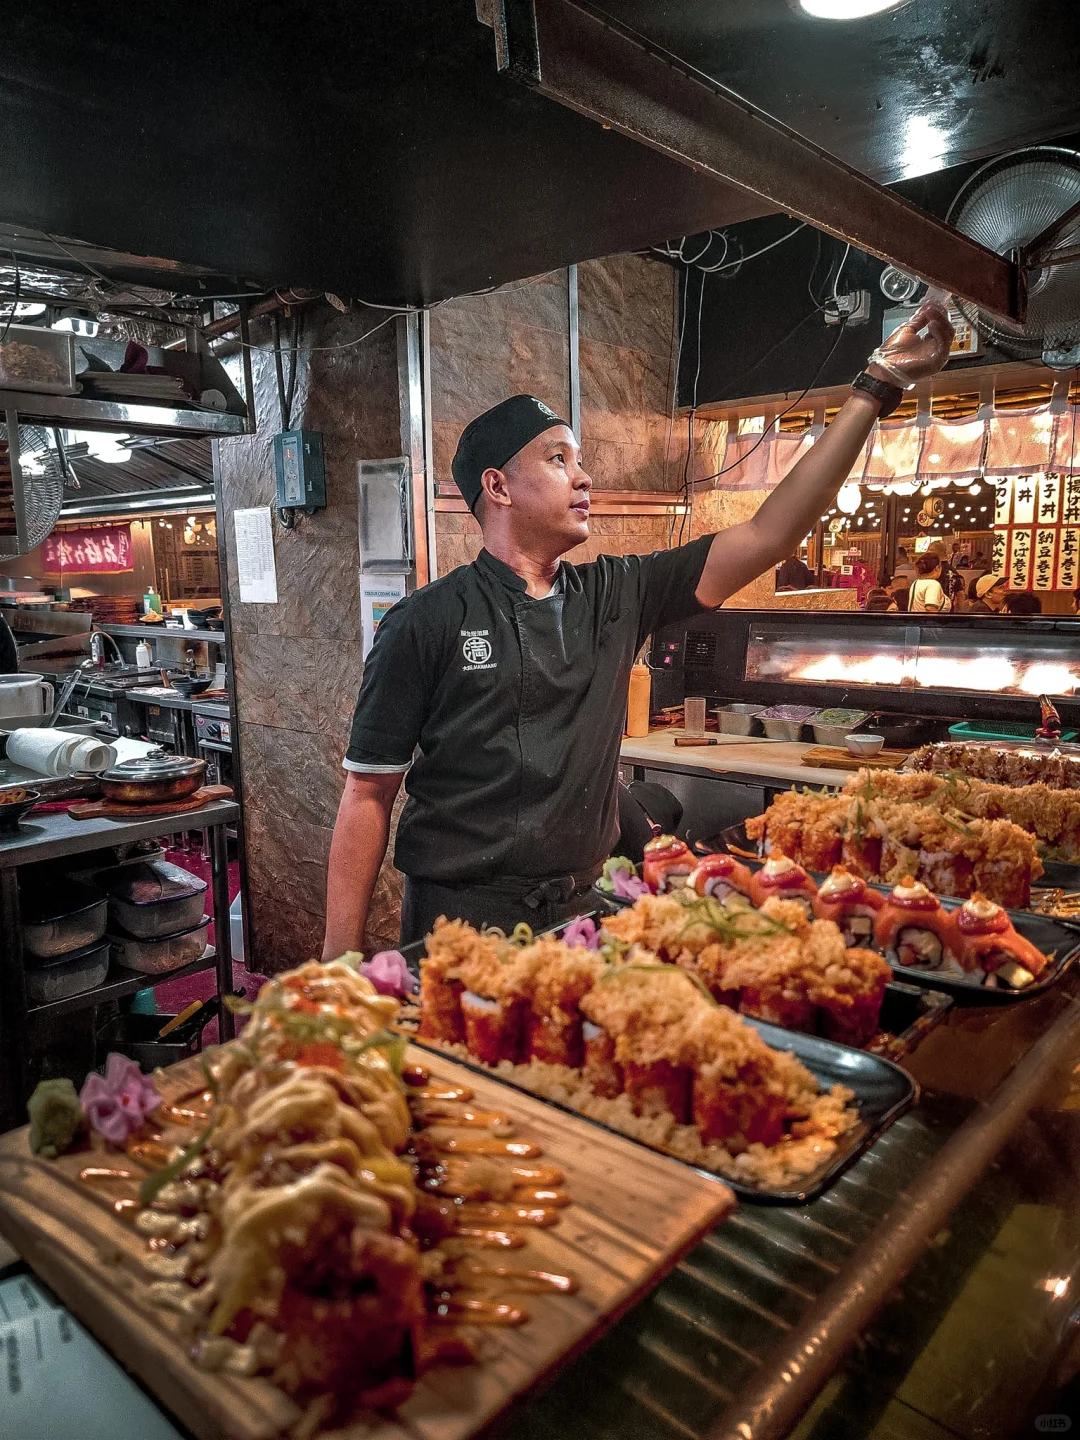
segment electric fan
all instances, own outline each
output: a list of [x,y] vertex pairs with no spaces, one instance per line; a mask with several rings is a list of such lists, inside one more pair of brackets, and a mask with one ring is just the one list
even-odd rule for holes
[[[19,426],[17,432],[19,449],[18,464],[11,467],[10,483],[12,487],[9,513],[13,512],[13,521],[8,534],[0,533],[0,556],[23,555],[41,543],[55,526],[62,506],[65,476],[63,463],[58,453],[50,447],[48,430],[39,426]],[[0,495],[0,510],[7,509]]]
[[1039,358],[1057,370],[1080,366],[1080,153],[1060,147],[1033,147],[996,158],[978,169],[956,195],[947,218],[957,230],[1000,255],[1016,254],[1027,284],[1027,313],[1024,323],[1013,325],[957,296],[953,299],[967,320],[997,347],[1017,359]]

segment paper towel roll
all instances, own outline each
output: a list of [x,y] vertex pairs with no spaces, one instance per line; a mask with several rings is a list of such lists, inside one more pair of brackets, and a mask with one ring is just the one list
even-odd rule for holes
[[113,747],[92,737],[50,728],[27,728],[14,731],[9,735],[7,743],[7,757],[12,763],[46,776],[60,777],[75,773],[100,773],[108,769],[115,761],[116,753]]

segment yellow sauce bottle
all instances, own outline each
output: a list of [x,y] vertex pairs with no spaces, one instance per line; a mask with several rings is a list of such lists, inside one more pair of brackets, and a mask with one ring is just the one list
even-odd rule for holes
[[651,693],[651,675],[647,666],[639,662],[632,665],[629,681],[626,734],[632,738],[642,738],[648,736]]

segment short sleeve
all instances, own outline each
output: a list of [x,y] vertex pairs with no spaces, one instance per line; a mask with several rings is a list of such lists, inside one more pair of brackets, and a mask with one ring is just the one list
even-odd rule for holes
[[428,708],[430,668],[418,632],[414,607],[409,598],[392,607],[380,622],[365,667],[353,720],[344,764],[347,769],[365,771],[391,771],[409,768]]
[[637,641],[638,649],[649,635],[660,627],[693,617],[707,610],[695,597],[714,536],[708,535],[682,546],[637,557],[626,557],[627,564],[631,567],[628,577],[635,576],[639,619]]

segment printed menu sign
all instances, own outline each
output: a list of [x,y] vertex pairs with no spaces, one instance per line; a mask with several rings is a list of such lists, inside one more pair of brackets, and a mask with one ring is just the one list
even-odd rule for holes
[[76,529],[56,530],[47,536],[42,546],[43,569],[47,575],[80,574],[107,574],[127,572],[134,569],[130,523],[89,527]]

